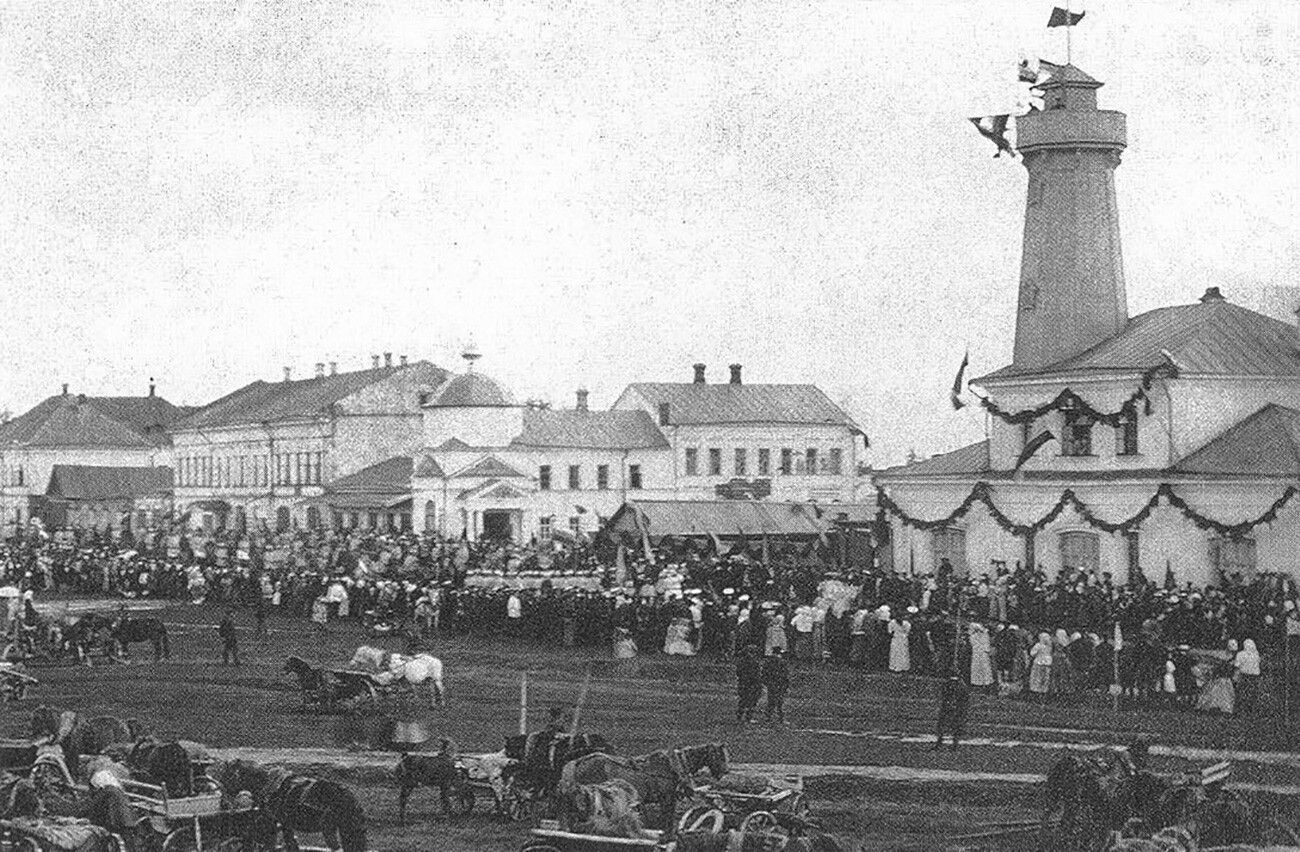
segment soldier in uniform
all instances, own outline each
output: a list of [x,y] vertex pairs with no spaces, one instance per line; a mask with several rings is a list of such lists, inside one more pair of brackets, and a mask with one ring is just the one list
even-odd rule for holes
[[937,750],[941,747],[945,733],[951,733],[951,747],[954,752],[958,748],[960,739],[964,732],[969,704],[970,687],[964,678],[952,673],[943,683],[940,689],[936,744],[932,750]]
[[751,723],[763,688],[762,666],[757,647],[748,643],[737,652],[736,667],[738,696],[737,721]]

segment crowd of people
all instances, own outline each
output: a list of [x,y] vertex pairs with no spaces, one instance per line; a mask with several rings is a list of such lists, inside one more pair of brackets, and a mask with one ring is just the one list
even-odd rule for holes
[[587,541],[523,545],[356,531],[296,531],[260,535],[152,533],[133,537],[76,530],[25,536],[0,545],[0,582],[40,591],[202,601],[255,610],[260,625],[268,614],[325,622],[340,619],[404,625],[413,637],[466,634],[578,645],[613,645],[615,656],[705,654],[740,661],[752,646],[759,660],[772,656],[891,672],[960,677],[967,684],[1045,699],[1118,685],[1128,694],[1194,707],[1225,671],[1233,672],[1237,704],[1248,709],[1255,701],[1263,657],[1300,656],[1300,613],[1295,582],[1283,575],[1232,576],[1204,589],[1138,577],[1119,585],[1103,572],[1064,571],[1051,580],[1039,569],[994,567],[989,573],[960,576],[944,561],[934,575],[912,576],[871,567],[835,566],[809,545],[764,544],[764,556],[669,540],[653,551]]

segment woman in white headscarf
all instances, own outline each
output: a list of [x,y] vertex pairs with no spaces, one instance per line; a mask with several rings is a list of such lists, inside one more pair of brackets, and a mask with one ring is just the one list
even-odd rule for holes
[[971,622],[968,629],[970,638],[971,656],[969,679],[971,685],[977,687],[991,686],[994,682],[990,637],[987,627],[977,622]]
[[1029,655],[1031,660],[1029,679],[1029,689],[1031,693],[1041,696],[1049,692],[1053,662],[1053,651],[1051,637],[1045,632],[1039,634],[1038,640],[1031,650]]
[[1241,650],[1235,655],[1234,664],[1236,672],[1236,688],[1239,707],[1243,713],[1250,714],[1254,709],[1258,694],[1258,686],[1261,674],[1261,659],[1253,639],[1244,639]]

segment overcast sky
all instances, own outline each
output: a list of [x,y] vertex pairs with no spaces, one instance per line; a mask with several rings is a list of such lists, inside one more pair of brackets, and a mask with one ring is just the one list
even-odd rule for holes
[[[968,2],[612,2],[115,2],[8,2],[0,8],[0,273],[0,407],[20,412],[69,382],[76,393],[142,394],[151,375],[169,400],[198,405],[256,378],[309,375],[318,360],[356,370],[384,350],[455,367],[469,337],[485,354],[480,367],[526,397],[568,405],[581,383],[603,407],[631,380],[689,380],[691,363],[704,360],[718,381],[734,360],[752,382],[817,382],[870,432],[877,465],[950,449],[983,436],[982,414],[949,410],[945,393],[966,346],[976,375],[1005,364],[1011,353],[1025,183],[1023,167],[993,154],[965,117],[1013,109],[1020,52],[1064,61],[1064,31],[1043,28],[1052,4],[1016,0]],[[1300,4],[1289,2],[1090,3],[1074,38],[1074,62],[1103,81],[1102,106],[1128,112],[1130,145],[1117,179],[1131,313],[1195,300],[1210,283],[1248,306],[1269,286],[1294,284],[1300,253]]]

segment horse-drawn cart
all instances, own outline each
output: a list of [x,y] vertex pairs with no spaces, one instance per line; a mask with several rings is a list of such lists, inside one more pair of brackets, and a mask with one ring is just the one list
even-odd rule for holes
[[158,785],[132,780],[123,781],[122,785],[131,804],[140,811],[148,815],[149,825],[158,837],[157,847],[163,852],[179,852],[183,850],[204,851],[205,835],[208,839],[207,849],[223,852],[237,852],[247,847],[244,837],[253,813],[252,807],[232,808],[223,804],[223,794],[219,785],[205,774],[195,777],[195,792],[192,796],[176,797],[170,796],[165,785]]
[[788,775],[777,778],[742,775],[725,777],[720,781],[695,787],[695,794],[703,802],[685,810],[678,822],[678,831],[690,831],[714,812],[721,812],[725,822],[717,830],[778,826],[793,836],[801,836],[811,825],[808,805],[805,799],[803,776]]

